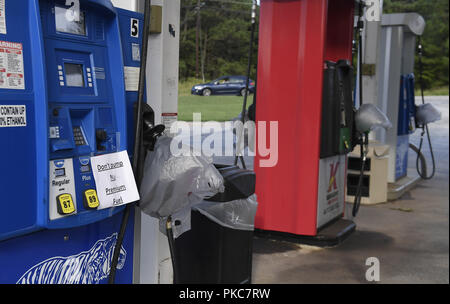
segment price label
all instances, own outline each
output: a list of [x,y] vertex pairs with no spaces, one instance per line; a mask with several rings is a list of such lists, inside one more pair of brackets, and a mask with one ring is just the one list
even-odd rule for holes
[[57,210],[59,214],[63,215],[67,215],[72,213],[75,212],[75,206],[73,202],[72,196],[69,194],[62,194],[57,197]]

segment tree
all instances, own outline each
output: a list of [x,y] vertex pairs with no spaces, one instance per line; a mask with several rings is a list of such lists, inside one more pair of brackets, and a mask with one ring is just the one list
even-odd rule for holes
[[[448,0],[435,0],[431,1],[427,0],[385,0],[383,9],[385,13],[400,13],[415,12],[423,16],[426,22],[425,30],[421,38],[423,49],[423,72],[424,88],[430,88],[448,86],[449,82],[449,32],[448,28],[449,16],[449,4]],[[416,56],[415,75],[419,74],[418,56]]]
[[[181,15],[183,19],[181,24],[182,34],[180,42],[180,80],[193,77],[211,79],[227,74],[245,75],[249,46],[251,22],[251,8],[252,0],[210,0],[206,1],[190,0],[182,0],[182,6]],[[254,58],[257,58],[257,41],[255,41],[254,50]],[[253,68],[251,77],[255,76],[256,72]],[[200,14],[196,15],[199,7]]]
[[[182,0],[182,7],[181,11],[182,21],[181,25],[182,33],[180,42],[180,80],[193,77],[211,79],[228,74],[236,74],[245,75],[248,55],[251,23],[251,8],[252,0]],[[448,10],[449,4],[448,0],[384,0],[384,13],[407,12],[417,12],[423,16],[427,24],[421,40],[424,48],[423,67],[424,67],[423,76],[425,88],[448,86],[449,80],[449,36],[448,25],[449,19]],[[254,49],[254,57],[257,58],[257,34]],[[255,78],[256,69],[252,68],[251,78]],[[417,57],[415,67],[417,76],[419,66]],[[257,66],[255,58],[253,67]]]

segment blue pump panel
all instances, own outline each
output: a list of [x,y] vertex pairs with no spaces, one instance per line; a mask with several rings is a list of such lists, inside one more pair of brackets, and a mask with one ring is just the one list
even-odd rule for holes
[[[6,241],[0,242],[0,284],[106,284],[110,267],[110,261],[118,235],[123,215],[119,213],[100,222],[74,228],[62,229],[50,229],[10,239]],[[130,220],[119,255],[118,268],[115,284],[128,284],[132,283],[133,265],[133,221]]]
[[[4,29],[0,24],[0,134],[1,141],[0,158],[0,206],[5,212],[0,212],[0,241],[45,229],[69,229],[91,224],[108,218],[121,211],[123,207],[101,210],[88,208],[85,201],[85,191],[97,189],[90,166],[90,156],[127,150],[127,124],[123,56],[118,13],[109,0],[81,0],[79,21],[67,17],[68,7],[65,0],[21,0],[23,1],[5,1],[6,25]],[[62,206],[63,194],[71,194],[74,212]]]
[[409,136],[408,134],[406,135],[402,135],[397,137],[396,155],[395,164],[395,179],[397,180],[407,175],[408,163],[409,140]]
[[401,75],[400,96],[399,104],[398,125],[398,136],[412,134],[415,130],[415,111],[416,113],[415,99],[414,86],[415,88],[414,78],[414,74]]
[[[128,130],[134,130],[134,124],[135,120],[134,115],[134,105],[138,99],[138,91],[137,80],[139,75],[141,56],[143,27],[144,25],[144,15],[140,13],[130,11],[117,8],[118,14],[123,55],[126,90],[127,118],[128,124]],[[128,148],[129,155],[133,155],[134,139],[134,132],[128,132],[128,136],[127,140],[129,149]],[[144,100],[146,96],[144,92]]]

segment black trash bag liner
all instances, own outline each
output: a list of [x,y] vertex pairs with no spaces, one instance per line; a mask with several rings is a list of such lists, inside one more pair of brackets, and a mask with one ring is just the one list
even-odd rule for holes
[[226,165],[214,164],[214,165],[222,176],[224,180],[225,191],[217,193],[216,195],[208,199],[208,201],[221,202],[227,202],[239,199],[243,199],[247,198],[255,193],[255,187],[256,177],[254,172],[249,170],[241,169],[240,167],[233,165]]

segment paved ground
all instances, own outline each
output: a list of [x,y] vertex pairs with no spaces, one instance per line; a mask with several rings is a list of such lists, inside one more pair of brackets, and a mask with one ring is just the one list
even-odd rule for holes
[[[406,193],[399,200],[374,206],[362,206],[356,219],[357,229],[343,244],[333,248],[319,248],[257,238],[254,239],[253,274],[253,283],[366,283],[365,274],[368,267],[365,263],[368,257],[376,257],[380,262],[380,283],[449,283],[449,152],[449,97],[430,97],[426,99],[441,110],[443,118],[439,123],[430,125],[434,150],[436,155],[437,169],[435,179],[428,181],[422,181],[417,187]],[[233,157],[215,157],[215,163],[233,163]],[[409,161],[410,170],[415,171],[415,157],[411,151]],[[419,139],[418,130],[411,138],[411,142],[418,145]],[[246,157],[247,166],[253,168],[252,157]],[[424,153],[428,156],[428,145],[425,141]],[[203,133],[202,141],[208,135]],[[348,204],[348,209],[353,205]]]
[[[430,129],[438,166],[435,178],[429,181],[422,181],[417,187],[406,193],[399,200],[375,206],[362,206],[356,219],[357,231],[338,247],[325,249],[254,238],[253,283],[366,283],[365,274],[368,268],[365,264],[367,257],[377,257],[380,262],[380,283],[449,283],[449,153],[449,98],[427,98],[443,112],[443,119],[438,124],[430,125]],[[418,143],[418,131],[410,141]],[[410,167],[415,166],[415,157],[410,157]],[[427,156],[428,148],[423,149]]]

